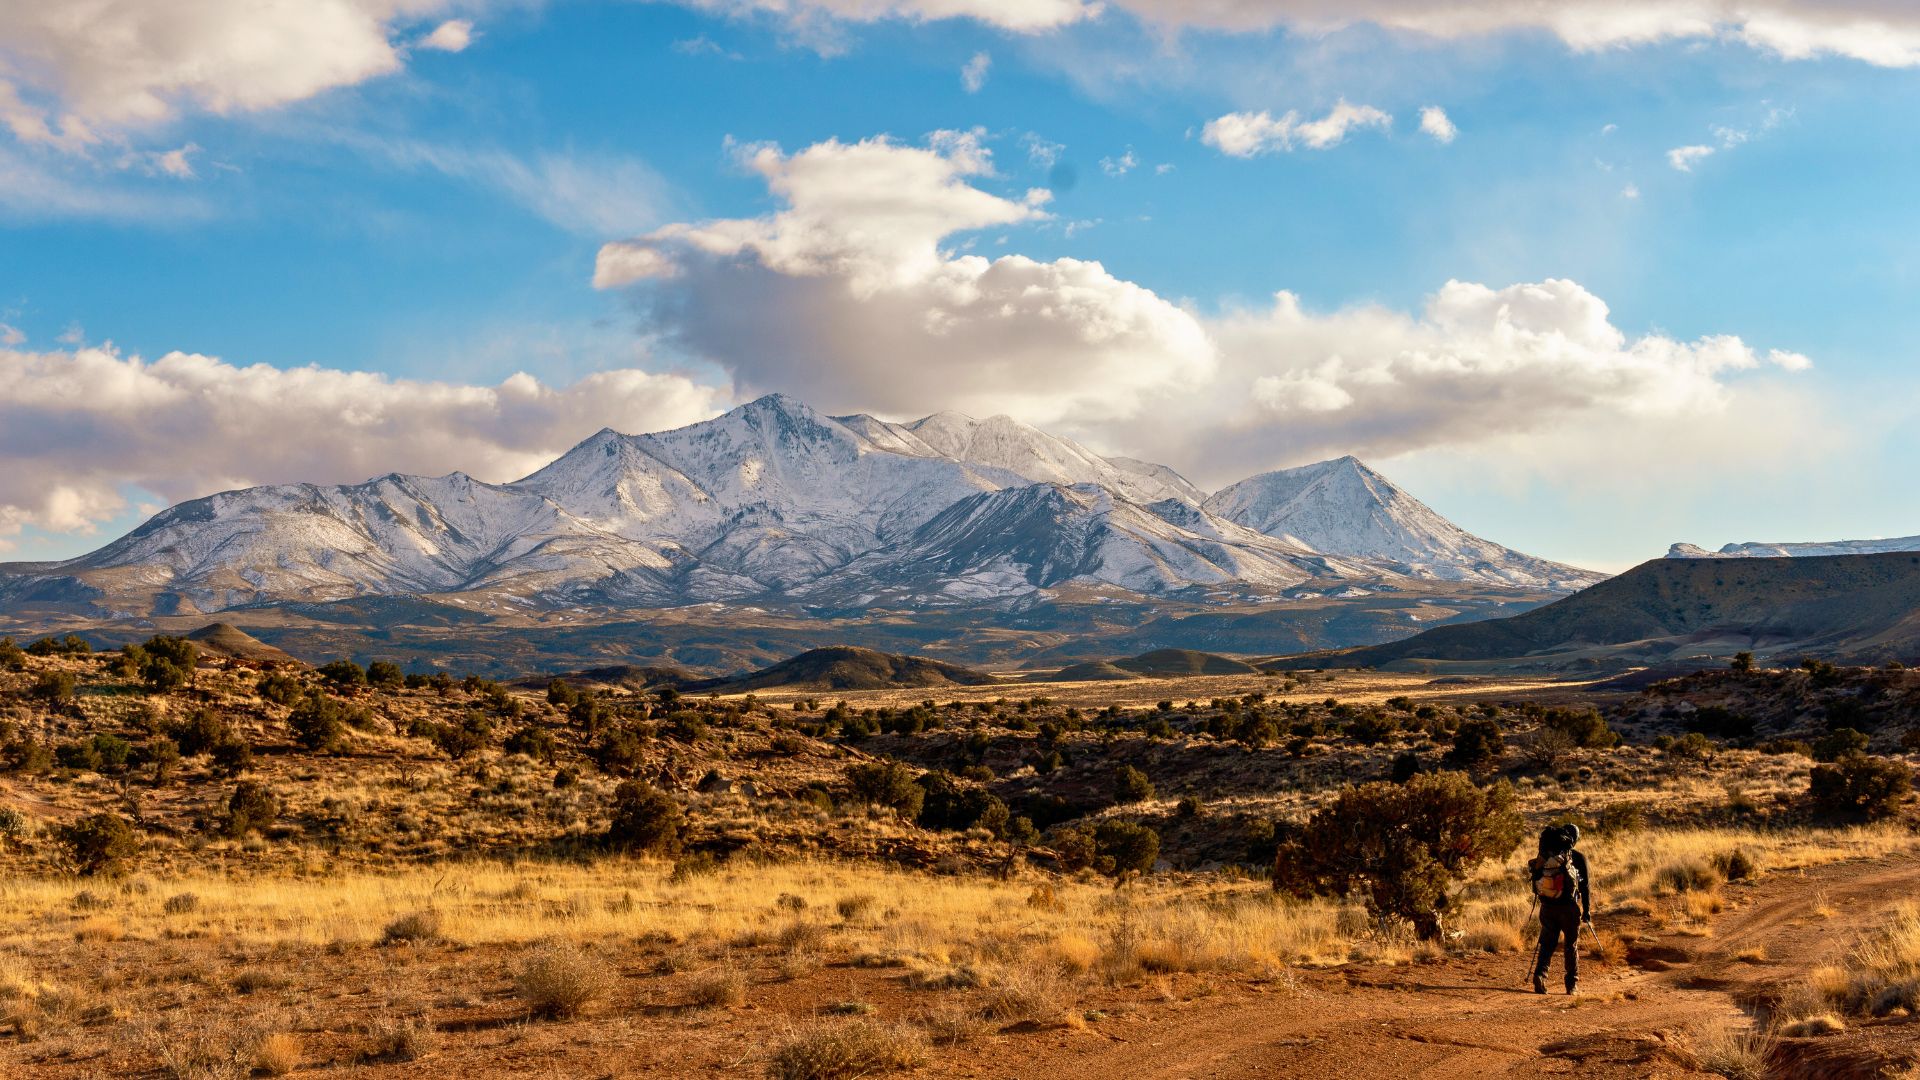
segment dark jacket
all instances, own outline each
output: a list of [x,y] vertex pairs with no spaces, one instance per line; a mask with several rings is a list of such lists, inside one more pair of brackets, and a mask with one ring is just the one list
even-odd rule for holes
[[[1591,918],[1590,872],[1583,853],[1575,849],[1569,852],[1569,861],[1577,877],[1577,888],[1574,894],[1557,900],[1539,898],[1542,905],[1576,905],[1582,919]],[[1530,880],[1532,871],[1542,861],[1550,856],[1544,853],[1529,863]]]

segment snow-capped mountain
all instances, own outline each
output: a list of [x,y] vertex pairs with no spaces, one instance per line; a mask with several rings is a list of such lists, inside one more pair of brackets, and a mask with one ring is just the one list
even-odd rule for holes
[[1143,506],[1098,485],[1039,483],[975,495],[949,506],[914,534],[902,548],[876,550],[799,593],[809,597],[834,593],[914,602],[965,601],[1016,595],[1070,583],[1112,587],[1145,594],[1161,594],[1191,587],[1244,583],[1276,591],[1318,577],[1364,576],[1372,569],[1362,564],[1332,560],[1310,550],[1245,530],[1177,498]]
[[1752,542],[1727,544],[1713,552],[1688,543],[1674,543],[1665,557],[1674,559],[1692,558],[1811,557],[1920,551],[1920,535],[1899,538],[1821,542],[1772,543]]
[[1524,554],[1470,534],[1437,513],[1352,456],[1266,473],[1224,488],[1204,501],[1204,509],[1245,527],[1316,550],[1383,564],[1399,574],[1415,578],[1565,589],[1581,588],[1601,580],[1601,575]]
[[276,485],[223,493],[175,506],[100,551],[63,563],[0,567],[0,600],[57,593],[111,611],[213,611],[247,604],[419,593],[489,607],[651,607],[743,599],[844,607],[898,601],[997,602],[1071,584],[1157,595],[1229,585],[1275,593],[1310,580],[1424,579],[1560,589],[1586,584],[1597,576],[1516,553],[1466,534],[1351,458],[1257,477],[1208,498],[1169,468],[1098,453],[1003,416],[980,420],[945,412],[903,425],[864,416],[827,417],[790,398],[774,394],[690,427],[639,436],[602,430],[527,478],[491,485],[457,473],[439,479],[392,475],[352,486]]

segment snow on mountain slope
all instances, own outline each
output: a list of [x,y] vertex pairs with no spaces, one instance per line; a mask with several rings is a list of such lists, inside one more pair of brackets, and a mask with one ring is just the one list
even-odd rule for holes
[[1885,539],[1820,542],[1765,543],[1761,542],[1730,543],[1712,552],[1688,543],[1676,543],[1669,548],[1666,558],[1811,557],[1920,551],[1920,535]]
[[1286,538],[1311,549],[1384,564],[1397,572],[1414,578],[1556,588],[1580,588],[1598,581],[1601,575],[1530,556],[1467,533],[1350,455],[1315,464],[1258,475],[1218,491],[1203,504],[1208,511],[1269,536]]
[[627,573],[654,574],[671,566],[657,551],[601,533],[538,495],[487,484],[458,473],[439,478],[390,475],[352,486],[280,485],[223,493],[171,507],[119,541],[61,566],[61,571],[118,571],[113,578],[193,594],[206,610],[259,600],[445,591],[503,585],[518,579],[537,589],[555,581]]
[[1000,468],[1032,482],[1068,485],[1096,483],[1134,502],[1148,502],[1171,497],[1185,497],[1197,502],[1199,493],[1174,471],[1163,466],[1122,466],[1066,439],[1051,435],[1004,415],[980,420],[954,412],[940,412],[906,425],[893,425],[895,430],[912,436],[943,457]]
[[865,416],[828,417],[782,395],[770,395],[702,423],[648,435],[598,432],[534,474],[508,485],[486,484],[457,473],[440,479],[392,475],[352,486],[280,485],[228,492],[179,505],[97,552],[62,564],[0,567],[0,598],[33,594],[33,579],[60,579],[62,596],[93,590],[114,610],[133,611],[185,603],[210,611],[238,604],[387,594],[486,593],[479,604],[657,606],[757,598],[860,604],[862,597],[1010,598],[1072,582],[1158,594],[1231,583],[1278,590],[1309,579],[1360,580],[1397,577],[1568,589],[1596,578],[1468,535],[1351,458],[1255,477],[1206,499],[1171,468],[1108,457],[1002,416],[979,420],[946,412],[904,425]]
[[1220,532],[1242,534],[1227,541],[1190,531],[1098,485],[1037,484],[977,495],[952,505],[920,529],[905,546],[869,553],[834,575],[801,591],[804,596],[848,591],[900,598],[966,600],[1028,592],[1068,583],[1103,584],[1142,593],[1164,593],[1192,587],[1238,582],[1279,589],[1327,572],[1326,560],[1316,554],[1219,522]]

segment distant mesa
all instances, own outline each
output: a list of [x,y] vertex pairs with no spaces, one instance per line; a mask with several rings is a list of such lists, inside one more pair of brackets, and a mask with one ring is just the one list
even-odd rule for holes
[[844,646],[814,649],[742,677],[694,684],[687,688],[736,692],[777,689],[864,690],[990,685],[1001,681],[989,674],[928,658],[887,653],[861,648]]
[[1400,641],[1336,652],[1304,654],[1275,661],[1267,666],[1283,670],[1325,666],[1379,667],[1392,670],[1493,672],[1531,670],[1601,673],[1645,666],[1668,672],[1721,664],[1738,652],[1749,651],[1762,661],[1791,663],[1806,655],[1853,663],[1911,662],[1920,657],[1920,551],[1861,555],[1656,559],[1560,601],[1507,618],[1439,626]]
[[1920,535],[1885,539],[1831,541],[1825,542],[1764,543],[1758,542],[1730,543],[1713,552],[1689,543],[1676,543],[1671,546],[1666,557],[1670,559],[1708,559],[1774,557],[1814,557],[1855,554],[1870,554],[1920,551]]
[[293,656],[225,622],[217,622],[192,631],[184,636],[195,643],[204,655],[260,662],[297,662]]

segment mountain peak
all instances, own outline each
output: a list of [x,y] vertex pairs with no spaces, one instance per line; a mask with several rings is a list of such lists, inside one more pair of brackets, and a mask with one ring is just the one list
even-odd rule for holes
[[1236,524],[1319,551],[1383,561],[1412,576],[1439,580],[1481,580],[1493,583],[1563,586],[1591,584],[1599,575],[1520,553],[1468,533],[1350,454],[1335,459],[1261,474],[1225,488],[1208,498],[1203,508]]

